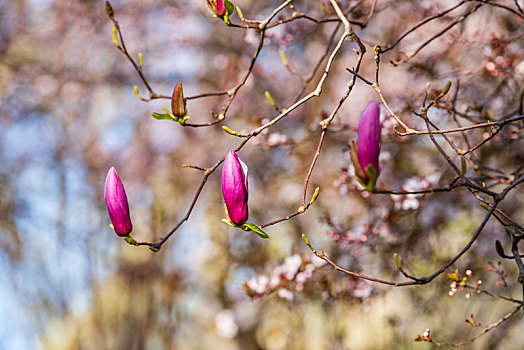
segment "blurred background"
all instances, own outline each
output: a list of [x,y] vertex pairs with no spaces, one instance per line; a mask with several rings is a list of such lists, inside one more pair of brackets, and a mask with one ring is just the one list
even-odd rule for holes
[[[0,348],[6,349],[427,349],[431,344],[412,341],[428,327],[435,339],[453,342],[465,340],[482,331],[463,322],[472,315],[485,326],[509,313],[514,305],[474,293],[468,300],[465,291],[450,297],[446,273],[427,286],[396,289],[352,278],[323,265],[305,246],[300,235],[305,232],[315,247],[327,251],[340,266],[384,279],[403,280],[392,257],[396,251],[407,268],[417,276],[430,275],[464,247],[486,213],[466,189],[424,196],[368,195],[354,180],[346,142],[355,138],[360,111],[376,96],[371,88],[359,81],[330,129],[308,191],[308,199],[317,185],[321,190],[318,200],[306,213],[267,229],[270,241],[220,223],[224,215],[219,179],[221,167],[210,177],[190,218],[157,253],[127,244],[111,230],[102,192],[107,170],[114,165],[127,190],[136,240],[156,242],[183,217],[201,180],[201,171],[180,167],[186,163],[208,168],[239,143],[239,139],[223,132],[221,125],[246,133],[277,115],[263,95],[267,89],[282,109],[315,87],[326,63],[325,59],[302,95],[302,80],[307,78],[322,57],[342,33],[335,22],[320,24],[301,19],[268,30],[258,62],[223,123],[207,128],[185,128],[173,122],[152,119],[151,113],[169,107],[169,99],[141,102],[132,91],[135,83],[145,98],[148,92],[129,62],[111,41],[112,24],[101,0],[0,0]],[[405,64],[391,65],[478,3],[470,2],[419,29],[382,57],[381,87],[392,108],[411,125],[424,129],[423,122],[413,112],[421,107],[427,82],[438,90],[450,79],[453,85],[446,102],[450,107],[430,110],[430,118],[441,127],[455,127],[457,118],[464,124],[522,115],[524,24],[521,16],[501,8],[485,5],[431,43]],[[112,4],[130,54],[137,60],[138,51],[144,54],[144,74],[156,92],[169,96],[176,82],[183,81],[185,96],[233,88],[244,75],[258,43],[257,31],[229,27],[212,16],[204,1],[162,0],[113,0]],[[346,42],[329,76],[321,97],[312,100],[248,144],[238,154],[249,167],[250,221],[260,224],[289,215],[300,206],[304,180],[321,135],[318,123],[334,109],[351,77],[344,69],[356,63],[355,44]],[[427,137],[401,138],[393,134],[393,121],[382,111],[383,125],[380,188],[412,190],[447,185],[454,174]],[[360,73],[374,80],[373,44],[387,46],[420,21],[459,3],[455,1],[378,1],[367,28],[354,27],[369,49]],[[514,123],[473,154],[467,176],[498,191],[523,169],[523,123]],[[508,240],[501,226],[492,219],[475,245],[449,272],[473,270],[473,277],[494,293],[521,297],[515,264],[507,260],[498,265],[493,240],[500,239],[508,250]],[[521,313],[466,348],[521,349],[524,339]],[[212,122],[211,112],[219,113],[226,97],[188,100],[190,122]],[[246,18],[263,20],[281,3],[277,1],[236,0]],[[500,206],[522,225],[524,192],[516,188]],[[365,21],[373,1],[339,1],[352,20]],[[331,18],[316,1],[295,1],[296,10],[317,18]],[[486,128],[467,133],[473,146],[491,131]],[[291,74],[281,62],[280,51],[284,52],[292,69],[303,77]],[[468,148],[462,135],[451,136],[459,147]],[[455,152],[441,142],[456,164],[461,164]],[[502,286],[498,268],[505,270],[507,286]],[[515,10],[517,1],[500,1]],[[293,14],[289,9],[282,12],[282,19]],[[236,13],[231,22],[241,23]]]

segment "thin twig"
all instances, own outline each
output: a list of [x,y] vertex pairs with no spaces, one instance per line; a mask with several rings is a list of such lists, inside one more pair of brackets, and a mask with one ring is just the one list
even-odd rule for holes
[[460,252],[455,255],[452,259],[438,270],[432,274],[421,278],[411,277],[412,281],[402,282],[385,280],[368,276],[351,271],[341,267],[331,260],[325,252],[315,250],[307,238],[303,233],[303,238],[306,244],[315,255],[329,263],[334,268],[337,270],[352,276],[368,280],[373,282],[400,287],[415,285],[423,285],[429,283],[449,268],[468,251],[479,236],[498,204],[496,201],[495,203],[476,230],[472,237]]
[[390,62],[395,66],[406,62],[415,56],[425,47],[434,40],[441,36],[456,25],[462,22],[469,16],[478,10],[485,3],[480,3],[465,13],[457,19],[446,26],[438,32],[427,39],[424,43],[419,46],[412,52],[406,54],[406,58],[396,61]]
[[441,347],[439,346],[460,347],[466,345],[473,342],[481,337],[490,331],[494,329],[517,313],[524,306],[522,305],[517,306],[514,310],[495,322],[487,327],[480,333],[472,338],[462,342],[458,343],[453,343],[439,342],[434,340],[430,340],[431,343],[435,345]]
[[384,53],[391,50],[399,44],[405,37],[425,24],[433,20],[441,17],[463,5],[463,4],[467,2],[465,1],[466,0],[462,1],[456,5],[442,12],[438,13],[438,14],[427,18],[422,21],[413,27],[411,28],[403,34],[392,44],[383,49],[382,52]]

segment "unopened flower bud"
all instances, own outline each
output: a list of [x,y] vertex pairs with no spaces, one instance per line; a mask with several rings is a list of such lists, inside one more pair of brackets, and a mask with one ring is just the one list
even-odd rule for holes
[[129,212],[128,202],[124,187],[113,166],[111,167],[107,175],[105,185],[104,196],[111,222],[116,233],[120,236],[127,236],[132,230],[132,225]]
[[380,173],[379,161],[381,128],[380,121],[380,108],[377,102],[373,101],[365,108],[361,116],[358,129],[358,158],[360,166],[364,173],[365,180],[369,179],[366,169],[370,164],[376,172],[377,178]]
[[208,6],[213,12],[217,17],[221,17],[225,15],[227,11],[227,10],[224,4],[224,0],[206,0]]
[[239,159],[234,150],[231,150],[226,157],[224,163],[222,173],[222,191],[228,217],[234,224],[239,225],[244,224],[248,218],[248,167]]
[[178,82],[175,87],[172,95],[171,102],[171,108],[172,114],[176,117],[181,118],[187,115],[186,103],[184,97],[183,91],[183,87],[181,82]]

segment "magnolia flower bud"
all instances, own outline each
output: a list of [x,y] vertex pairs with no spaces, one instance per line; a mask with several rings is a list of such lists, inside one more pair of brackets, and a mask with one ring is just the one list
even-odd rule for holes
[[221,17],[225,15],[227,11],[227,10],[224,4],[224,0],[206,0],[208,6],[213,12],[216,16]]
[[187,112],[186,105],[183,92],[183,87],[181,82],[178,82],[175,87],[172,95],[171,102],[171,108],[172,114],[176,117],[180,118],[186,116]]
[[104,196],[111,222],[116,233],[120,236],[127,236],[132,230],[132,225],[129,212],[128,202],[124,187],[113,166],[111,167],[107,175],[105,185]]
[[248,218],[248,167],[239,159],[234,150],[231,150],[226,157],[223,167],[222,174],[222,190],[226,208],[226,212],[231,222],[237,225],[244,224]]
[[380,173],[379,161],[381,128],[380,121],[380,108],[377,102],[374,101],[369,103],[362,113],[359,124],[358,131],[358,142],[357,146],[358,150],[358,159],[360,166],[363,171],[365,180],[369,179],[366,169],[370,164],[376,172],[377,178]]

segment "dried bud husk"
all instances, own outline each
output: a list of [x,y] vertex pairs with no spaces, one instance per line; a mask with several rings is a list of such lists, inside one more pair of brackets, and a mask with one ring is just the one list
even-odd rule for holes
[[106,12],[110,18],[110,19],[114,19],[114,12],[112,7],[110,3],[108,2],[110,1],[106,1],[105,4]]
[[349,144],[351,161],[355,169],[356,180],[365,188],[369,191],[374,192],[376,188],[376,183],[377,179],[380,174],[379,160],[380,148],[380,136],[381,132],[380,117],[380,108],[377,102],[373,101],[366,107],[361,116],[358,128],[358,142],[352,141]]
[[351,140],[350,145],[350,155],[351,161],[355,169],[355,175],[362,179],[365,179],[366,177],[358,159],[358,148],[357,143],[353,140]]
[[224,0],[206,0],[208,6],[217,17],[221,17],[225,15],[227,11],[227,10],[224,4]]
[[184,97],[182,83],[178,82],[175,87],[172,95],[171,104],[171,110],[173,115],[180,118],[186,116],[187,112],[186,105]]

